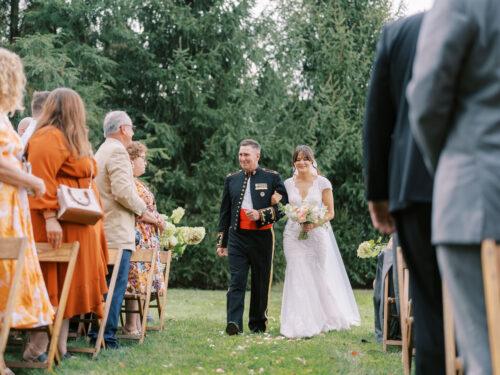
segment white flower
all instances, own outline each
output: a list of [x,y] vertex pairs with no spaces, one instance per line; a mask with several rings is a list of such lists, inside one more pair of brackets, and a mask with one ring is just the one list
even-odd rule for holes
[[165,225],[164,236],[166,236],[168,238],[174,235],[176,230],[176,229],[175,225],[168,221],[166,221]]
[[168,244],[167,248],[169,249],[173,249],[178,243],[178,239],[174,236],[172,236],[168,238]]
[[173,211],[171,217],[170,217],[172,221],[174,224],[178,224],[181,220],[183,217],[185,213],[185,209],[181,207],[179,207],[174,210]]

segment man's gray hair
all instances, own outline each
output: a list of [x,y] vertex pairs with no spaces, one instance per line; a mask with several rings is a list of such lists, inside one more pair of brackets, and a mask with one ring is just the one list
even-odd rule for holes
[[240,147],[245,146],[250,146],[255,149],[259,152],[261,151],[261,147],[259,143],[256,141],[252,139],[245,139],[240,142]]
[[104,136],[106,137],[118,131],[120,126],[125,125],[132,125],[132,121],[125,111],[112,111],[107,113],[104,119],[103,126]]

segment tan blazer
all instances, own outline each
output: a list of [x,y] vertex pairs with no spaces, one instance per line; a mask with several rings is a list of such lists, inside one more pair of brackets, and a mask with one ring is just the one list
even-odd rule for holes
[[108,138],[100,147],[95,155],[98,165],[98,174],[96,177],[96,181],[102,200],[105,215],[104,224],[105,232],[108,244],[115,245],[123,249],[135,250],[135,215],[141,216],[146,210],[146,204],[140,197],[137,192],[134,180],[132,167],[129,156],[124,145],[118,140],[112,138]]

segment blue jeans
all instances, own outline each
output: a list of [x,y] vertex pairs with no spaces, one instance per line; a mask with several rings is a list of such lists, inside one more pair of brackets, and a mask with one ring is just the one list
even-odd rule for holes
[[[128,277],[130,265],[130,261],[132,250],[124,249],[118,272],[116,283],[113,295],[107,322],[105,327],[104,338],[106,345],[111,348],[116,347],[118,341],[116,337],[116,333],[122,304],[128,281]],[[94,340],[98,337],[96,328],[89,333],[89,337]],[[109,286],[112,270],[109,270],[107,280]]]

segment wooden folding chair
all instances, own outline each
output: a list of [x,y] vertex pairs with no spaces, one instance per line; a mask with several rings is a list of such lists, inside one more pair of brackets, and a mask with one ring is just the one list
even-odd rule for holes
[[24,253],[26,242],[26,238],[2,238],[0,241],[0,261],[16,261],[15,271],[11,281],[11,285],[3,314],[0,321],[1,325],[0,334],[0,374],[5,375],[5,366],[4,355],[12,322],[12,316],[15,306],[16,300],[20,286],[20,282],[25,261]]
[[[132,313],[139,313],[141,324],[141,331],[139,335],[123,334],[117,335],[118,338],[134,340],[138,340],[140,344],[143,343],[146,331],[147,319],[151,297],[151,293],[154,274],[156,270],[156,264],[157,250],[136,250],[131,254],[130,262],[139,262],[148,263],[151,265],[148,273],[146,285],[146,293],[126,293],[124,299],[124,304],[121,310],[121,314]],[[138,306],[138,310],[130,309],[132,310],[127,309],[126,304],[127,301],[137,301]],[[121,321],[123,325],[123,315],[121,315]]]
[[383,302],[384,306],[383,315],[383,352],[387,351],[387,346],[391,345],[392,346],[402,346],[402,340],[393,339],[389,339],[389,324],[392,317],[391,312],[391,306],[396,304],[396,297],[389,297],[389,277],[390,273],[388,271],[384,279],[384,298]]
[[449,293],[447,286],[443,281],[442,287],[443,299],[443,319],[444,329],[445,349],[445,353],[446,375],[459,375],[463,374],[463,364],[461,358],[457,357],[455,332],[454,325],[454,314]]
[[158,312],[159,320],[159,325],[155,326],[147,325],[147,330],[158,331],[162,331],[164,328],[165,313],[166,311],[167,297],[169,278],[170,268],[172,256],[172,253],[169,249],[168,251],[159,251],[160,262],[164,267],[162,274],[164,281],[165,289],[163,295],[160,296],[157,291],[151,293],[151,299],[150,308],[157,308]]
[[40,263],[68,263],[68,265],[59,301],[59,303],[53,324],[43,328],[30,329],[25,331],[46,331],[49,337],[48,359],[46,363],[10,361],[6,364],[12,368],[45,368],[51,371],[54,363],[59,354],[57,350],[58,346],[60,332],[62,324],[68,296],[72,281],[80,245],[78,241],[70,243],[63,243],[60,248],[56,250],[52,249],[51,245],[47,243],[36,243],[38,258]]
[[500,375],[500,246],[493,240],[485,240],[482,244],[481,255],[484,287],[489,339],[492,363],[493,375]]
[[412,333],[413,319],[413,309],[409,289],[410,274],[409,270],[404,259],[401,247],[397,247],[397,254],[398,276],[398,281],[400,297],[400,315],[402,339],[402,358],[404,374],[409,375],[411,374],[411,370],[413,351]]
[[89,324],[88,328],[90,329],[91,324],[99,324],[99,329],[95,344],[93,347],[68,347],[68,351],[73,352],[91,354],[93,359],[97,357],[101,349],[105,348],[104,333],[109,314],[111,303],[115,288],[120,264],[122,258],[123,250],[116,248],[108,248],[108,266],[113,266],[113,269],[105,301],[104,314],[101,320],[93,317],[88,318],[82,317],[78,318],[79,324],[78,332],[83,332],[86,336],[87,330],[82,329],[82,325],[87,323]]

